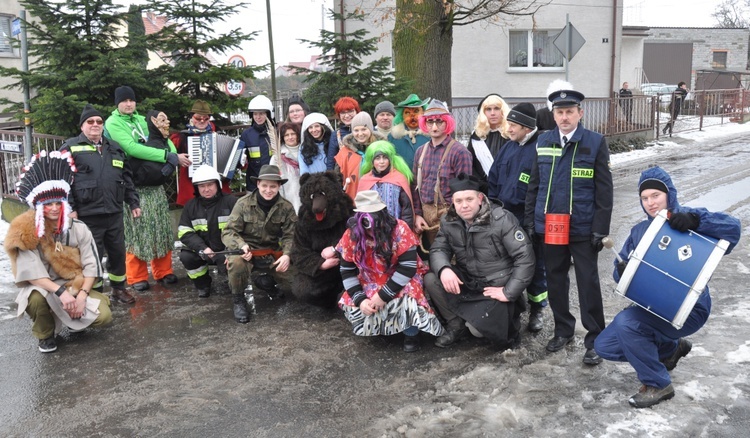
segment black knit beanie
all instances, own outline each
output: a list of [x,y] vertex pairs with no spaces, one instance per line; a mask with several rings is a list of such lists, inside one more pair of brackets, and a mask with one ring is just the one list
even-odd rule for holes
[[86,121],[88,119],[95,116],[99,116],[103,119],[101,112],[100,112],[90,104],[86,104],[81,114],[79,122],[79,126],[83,125]]
[[120,86],[115,91],[115,105],[119,105],[119,103],[125,100],[129,99],[135,101],[136,97],[134,92],[132,88],[128,86]]
[[526,127],[533,130],[536,126],[536,110],[532,104],[524,102],[514,106],[507,116],[507,120]]
[[668,189],[665,183],[658,179],[651,178],[643,181],[639,186],[639,194],[643,192],[644,190],[649,189],[653,189],[661,191],[668,194]]

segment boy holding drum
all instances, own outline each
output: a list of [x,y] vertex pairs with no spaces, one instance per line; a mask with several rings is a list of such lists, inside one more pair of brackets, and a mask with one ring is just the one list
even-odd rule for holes
[[[638,306],[631,306],[620,312],[596,339],[595,348],[598,355],[605,359],[615,361],[628,361],[634,368],[642,385],[641,389],[627,401],[635,408],[649,407],[673,397],[674,391],[668,371],[674,369],[678,361],[690,352],[692,344],[684,338],[698,331],[705,323],[710,313],[712,301],[706,286],[682,327],[678,329],[668,322]],[[669,224],[672,229],[682,232],[693,230],[703,235],[729,241],[727,255],[739,241],[742,226],[738,219],[721,212],[715,213],[702,208],[681,207],[677,200],[677,193],[669,175],[658,166],[643,171],[639,181],[639,189],[641,204],[648,217],[633,227],[620,253],[623,262],[615,261],[614,279],[619,282],[631,252],[635,249],[658,212],[668,208],[670,215]]]

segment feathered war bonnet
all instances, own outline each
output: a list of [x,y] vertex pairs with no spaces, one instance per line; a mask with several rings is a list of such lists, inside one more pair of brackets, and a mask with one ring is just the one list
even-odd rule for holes
[[35,212],[35,223],[38,238],[45,234],[43,207],[46,203],[59,202],[63,203],[63,211],[59,219],[56,229],[56,234],[64,234],[68,229],[70,223],[67,219],[72,210],[69,204],[68,199],[76,170],[72,156],[68,151],[62,153],[58,151],[48,152],[44,150],[32,157],[31,161],[24,167],[16,186],[16,192],[20,199],[24,200]]

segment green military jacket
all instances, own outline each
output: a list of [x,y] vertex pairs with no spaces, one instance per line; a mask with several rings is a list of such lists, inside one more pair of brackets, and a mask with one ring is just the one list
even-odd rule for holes
[[281,251],[286,255],[290,255],[297,218],[293,205],[280,195],[276,203],[267,214],[257,205],[256,190],[239,199],[235,205],[222,233],[222,241],[228,250],[240,249],[244,244],[248,244],[251,249],[271,249],[275,251]]

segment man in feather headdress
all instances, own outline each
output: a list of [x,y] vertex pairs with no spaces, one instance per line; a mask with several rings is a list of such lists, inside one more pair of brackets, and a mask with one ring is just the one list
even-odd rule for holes
[[9,255],[16,284],[22,288],[16,299],[18,306],[18,316],[27,313],[33,321],[32,333],[39,340],[38,347],[41,352],[48,353],[57,350],[55,336],[66,326],[72,331],[81,331],[87,327],[108,324],[112,319],[108,297],[92,289],[93,283],[102,277],[102,268],[92,234],[83,222],[69,218],[71,210],[68,200],[74,170],[70,153],[43,152],[34,157],[25,168],[16,190],[19,197],[27,202],[32,209],[13,220],[4,243],[6,251]]

